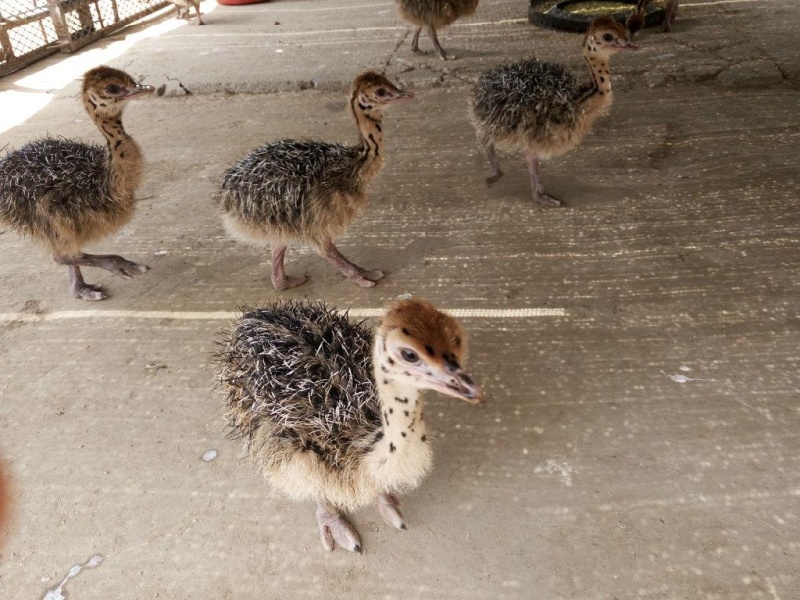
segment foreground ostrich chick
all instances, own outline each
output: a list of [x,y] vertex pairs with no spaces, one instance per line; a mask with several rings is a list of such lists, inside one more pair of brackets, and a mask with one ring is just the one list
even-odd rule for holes
[[349,551],[361,552],[361,541],[357,532],[341,514],[375,502],[383,519],[393,527],[406,530],[397,495],[417,488],[431,468],[432,454],[426,433],[421,392],[428,388],[476,405],[482,401],[482,390],[462,369],[461,362],[465,353],[465,336],[457,322],[424,300],[404,300],[392,305],[375,333],[321,304],[302,302],[275,303],[261,309],[247,311],[228,334],[221,351],[218,374],[226,395],[228,424],[245,445],[273,487],[296,500],[315,500],[321,541],[326,550],[333,550],[334,541]]
[[83,79],[82,98],[85,108],[106,140],[106,147],[58,138],[45,138],[34,141],[0,158],[0,223],[43,244],[52,253],[55,263],[68,266],[70,290],[76,298],[95,301],[107,298],[101,287],[84,283],[80,267],[99,267],[127,278],[147,272],[148,267],[128,261],[117,255],[89,255],[80,250],[85,244],[102,238],[122,228],[134,215],[135,203],[134,194],[141,179],[143,159],[139,146],[124,130],[121,119],[124,107],[129,100],[153,93],[154,87],[137,84],[126,72],[104,66],[86,72]]
[[358,126],[360,143],[353,146],[333,144],[315,140],[285,140],[269,143],[250,152],[225,173],[217,192],[217,198],[226,228],[233,236],[251,242],[272,244],[272,284],[278,290],[293,288],[305,282],[306,276],[287,276],[284,267],[284,257],[288,242],[298,241],[314,246],[320,254],[350,279],[362,287],[371,287],[384,276],[384,272],[366,270],[351,262],[339,252],[334,242],[357,215],[366,202],[366,185],[379,171],[384,163],[382,110],[391,104],[413,98],[414,94],[397,88],[383,76],[374,72],[366,72],[354,80],[350,101],[350,108]]
[[583,53],[591,78],[588,84],[581,86],[574,77],[560,65],[534,59],[498,66],[482,74],[474,85],[472,115],[478,138],[485,151],[492,170],[486,181],[490,185],[503,176],[495,152],[495,144],[523,149],[529,168],[531,190],[534,201],[551,206],[560,206],[561,202],[544,193],[539,174],[539,159],[563,154],[580,144],[597,118],[607,113],[612,103],[612,96],[609,63],[610,56],[618,51],[639,49],[630,40],[627,29],[609,17],[600,17],[592,22],[584,38]]
[[437,53],[444,60],[454,60],[455,56],[446,53],[440,44],[437,35],[437,29],[450,25],[459,18],[471,15],[476,11],[479,0],[397,0],[397,5],[402,18],[416,26],[411,43],[412,52],[419,53],[419,38],[423,27],[425,27]]

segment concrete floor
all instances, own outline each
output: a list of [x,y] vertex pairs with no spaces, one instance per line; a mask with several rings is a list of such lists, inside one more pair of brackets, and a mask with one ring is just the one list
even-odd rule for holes
[[[0,448],[14,482],[14,518],[0,539],[0,597],[7,599],[250,598],[788,600],[800,598],[800,320],[800,217],[798,211],[800,8],[793,0],[699,1],[682,5],[674,34],[644,31],[639,53],[616,57],[613,64],[615,107],[578,150],[543,166],[544,184],[568,207],[547,211],[531,204],[522,157],[502,154],[506,176],[490,190],[482,184],[487,167],[466,116],[469,80],[493,63],[534,53],[581,69],[580,38],[528,26],[523,0],[482,2],[476,15],[443,32],[442,45],[462,58],[449,64],[409,53],[409,30],[396,18],[392,3],[307,0],[234,7],[204,5],[206,28],[158,18],[75,56],[56,58],[0,81],[0,106],[12,94],[46,95],[46,106],[2,134],[12,148],[45,133],[99,139],[77,102],[78,83],[63,75],[103,59],[161,88],[164,96],[135,103],[126,114],[126,127],[144,149],[149,163],[137,216],[123,231],[93,248],[149,263],[153,271],[131,282],[89,271],[87,280],[107,285],[113,297],[92,306],[68,297],[64,270],[10,231],[0,234]],[[486,309],[551,308],[563,316],[464,318],[471,343],[470,371],[484,384],[489,402],[479,409],[431,396],[428,410],[436,454],[434,473],[404,504],[409,531],[391,530],[372,509],[353,514],[366,554],[324,553],[318,541],[313,507],[274,497],[222,426],[222,398],[213,390],[213,343],[229,312],[274,298],[264,253],[227,239],[210,202],[214,181],[237,157],[264,141],[287,136],[355,140],[343,93],[355,73],[378,67],[419,93],[386,114],[387,167],[370,189],[370,205],[339,245],[354,260],[390,273],[374,290],[357,289],[306,248],[289,250],[287,270],[310,275],[309,283],[281,297],[322,299],[340,308],[371,309],[409,292],[449,308]]]

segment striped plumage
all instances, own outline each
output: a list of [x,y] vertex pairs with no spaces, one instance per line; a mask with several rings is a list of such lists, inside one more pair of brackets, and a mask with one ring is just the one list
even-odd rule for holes
[[154,92],[152,87],[139,85],[125,72],[103,66],[88,71],[84,76],[81,98],[86,110],[106,140],[106,147],[60,138],[48,137],[31,142],[16,150],[12,150],[0,159],[0,221],[19,233],[38,241],[48,249],[57,263],[68,267],[71,293],[79,299],[101,300],[107,297],[100,287],[85,284],[80,270],[81,266],[99,267],[127,277],[145,272],[147,268],[114,255],[85,255],[80,249],[87,243],[98,240],[120,229],[133,217],[135,206],[134,195],[142,177],[143,159],[139,146],[124,130],[121,118],[127,100]]
[[403,19],[416,26],[411,45],[412,51],[419,52],[418,42],[422,28],[425,27],[437,53],[443,60],[451,60],[455,57],[446,53],[439,43],[436,30],[451,24],[459,18],[471,15],[476,11],[479,0],[397,0],[398,10]]
[[269,143],[257,148],[241,159],[224,174],[215,196],[226,227],[234,237],[272,245],[272,281],[275,289],[282,290],[300,285],[306,280],[305,276],[288,277],[284,270],[284,256],[287,244],[295,240],[315,246],[322,256],[337,267],[344,275],[363,287],[371,287],[383,276],[382,272],[365,270],[346,259],[337,249],[334,242],[357,215],[366,202],[366,185],[378,172],[383,164],[383,142],[382,109],[394,102],[413,97],[413,93],[401,91],[379,73],[368,72],[359,76],[354,82],[350,99],[350,108],[359,129],[360,143],[353,146],[310,140],[305,141],[285,140]]
[[423,300],[405,300],[392,305],[374,333],[321,303],[302,301],[275,302],[259,309],[248,309],[224,335],[218,355],[217,373],[226,401],[226,418],[234,437],[242,438],[245,448],[275,489],[296,500],[315,500],[323,546],[332,550],[334,540],[350,550],[360,550],[359,535],[339,513],[377,502],[382,517],[394,527],[405,529],[396,494],[416,488],[431,468],[432,454],[427,438],[420,391],[430,388],[475,404],[481,400],[481,389],[460,367],[467,344],[458,322]]
[[584,38],[583,53],[592,78],[587,85],[579,85],[576,79],[560,65],[531,59],[498,66],[480,75],[473,88],[472,117],[478,139],[484,148],[492,171],[486,182],[491,185],[503,175],[494,151],[496,145],[523,149],[528,163],[532,196],[535,201],[545,204],[559,206],[560,202],[544,193],[538,173],[540,159],[563,154],[577,146],[587,134],[596,118],[606,113],[613,101],[608,63],[610,55],[619,50],[636,48],[630,41],[627,29],[609,17],[600,17],[592,22]]

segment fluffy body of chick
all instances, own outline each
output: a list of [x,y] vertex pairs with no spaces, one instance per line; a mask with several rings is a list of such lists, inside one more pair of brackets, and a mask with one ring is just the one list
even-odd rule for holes
[[368,457],[383,436],[379,405],[373,373],[371,332],[361,324],[353,324],[347,317],[319,303],[289,301],[246,312],[226,336],[219,354],[218,375],[226,396],[226,418],[234,435],[242,439],[246,449],[275,488],[292,498],[300,500],[324,498],[339,508],[349,510],[365,506],[385,491],[371,475]]
[[106,140],[106,147],[60,138],[49,137],[37,140],[10,152],[0,159],[0,220],[19,233],[41,242],[55,254],[70,257],[78,255],[83,244],[99,239],[119,229],[131,219],[134,213],[134,193],[142,178],[143,160],[139,146],[123,129],[121,117],[125,101],[131,97],[153,92],[151,87],[138,85],[127,73],[102,65],[84,74],[81,97],[85,109]]
[[[593,122],[604,111],[598,110],[588,110],[581,100],[591,88],[586,85],[580,85],[577,79],[561,65],[545,62],[535,58],[491,68],[478,78],[473,91],[472,116],[478,138],[485,144],[493,143],[498,145],[511,147],[522,146],[530,148],[543,158],[563,154],[578,145],[590,128]],[[610,104],[610,95],[606,104]]]
[[478,0],[398,0],[397,3],[400,14],[407,21],[419,27],[431,26],[437,29],[451,24],[459,18],[473,14],[477,10]]
[[227,228],[237,237],[247,240],[255,239],[276,242],[299,240],[316,244],[339,236],[356,216],[366,200],[365,188],[368,181],[381,166],[382,158],[370,156],[362,147],[314,141],[283,140],[263,145],[245,156],[224,174],[218,193],[218,204],[223,213]]
[[0,159],[0,221],[16,231],[41,243],[54,253],[69,256],[77,255],[84,244],[100,239],[124,226],[134,215],[133,189],[120,189],[114,182],[114,174],[110,168],[108,151],[105,147],[59,138],[44,138],[29,143]]

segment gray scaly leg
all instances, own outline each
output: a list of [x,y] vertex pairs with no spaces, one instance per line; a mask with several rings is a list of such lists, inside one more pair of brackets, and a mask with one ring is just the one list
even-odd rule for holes
[[307,276],[300,276],[288,277],[285,272],[284,267],[284,257],[286,249],[286,245],[277,245],[272,247],[272,263],[271,280],[276,290],[280,291],[296,287],[302,284],[307,280]]
[[560,201],[544,193],[539,174],[539,158],[535,153],[525,148],[525,156],[528,163],[529,169],[531,190],[533,199],[537,202],[547,206],[563,206]]
[[377,507],[379,512],[386,523],[398,529],[406,530],[407,528],[404,522],[403,516],[399,508],[399,500],[393,494],[385,493],[378,497]]
[[384,277],[384,272],[376,270],[372,271],[366,270],[351,262],[343,255],[339,251],[332,240],[328,240],[320,246],[320,251],[323,257],[325,258],[338,269],[347,277],[362,287],[373,287],[377,281]]
[[108,298],[101,286],[97,285],[86,284],[78,266],[69,266],[69,284],[70,290],[75,298],[91,301],[99,301]]
[[334,547],[334,541],[347,550],[353,552],[361,553],[361,543],[360,538],[357,532],[338,512],[334,507],[324,500],[318,500],[316,515],[323,547],[328,551],[332,551]]
[[500,167],[499,162],[496,156],[494,144],[492,143],[484,143],[482,140],[481,143],[484,149],[492,171],[490,175],[486,179],[487,186],[490,186],[497,181],[504,175]]
[[440,44],[437,35],[437,33],[434,27],[429,25],[427,29],[428,34],[435,48],[441,59],[446,60],[454,60],[456,56],[447,54]]

